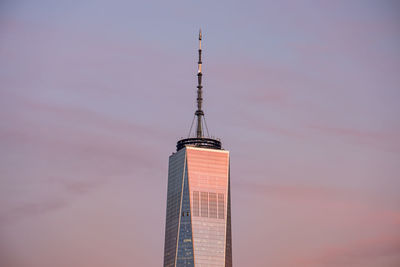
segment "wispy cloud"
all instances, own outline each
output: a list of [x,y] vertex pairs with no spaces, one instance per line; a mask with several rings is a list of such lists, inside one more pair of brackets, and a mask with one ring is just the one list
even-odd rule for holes
[[383,235],[373,238],[361,240],[347,244],[341,244],[341,246],[327,248],[327,249],[316,251],[314,256],[310,256],[310,259],[297,260],[293,264],[300,266],[394,266],[400,261],[400,236],[398,232],[391,235]]
[[363,130],[354,128],[350,128],[340,127],[318,124],[311,124],[307,126],[307,127],[325,134],[329,136],[341,137],[348,138],[352,142],[356,143],[385,149],[389,151],[400,152],[400,130],[395,130],[383,132],[384,131],[377,131]]
[[16,222],[22,219],[29,217],[34,217],[43,214],[57,210],[64,207],[67,203],[66,201],[60,198],[53,199],[43,202],[29,203],[20,205],[17,207],[5,212],[0,215],[0,228],[5,226]]
[[[143,171],[152,169],[162,163],[153,157],[155,151],[147,144],[156,144],[166,136],[154,129],[132,123],[128,121],[115,120],[85,109],[50,104],[11,94],[1,93],[17,108],[11,116],[6,113],[2,113],[2,127],[0,131],[1,143],[8,154],[1,154],[2,162],[0,170],[3,174],[2,183],[9,185],[2,188],[2,198],[7,199],[8,206],[1,205],[1,224],[8,224],[26,217],[35,216],[62,208],[73,198],[89,191],[109,181],[123,177],[133,176],[140,180],[140,175]],[[11,191],[5,191],[12,185],[16,186],[21,182],[40,189],[24,203],[19,203],[18,199],[25,199],[22,188]],[[17,161],[12,155],[20,155],[21,160]]]
[[399,217],[398,177],[399,169],[399,70],[398,4],[355,1],[320,3],[313,1],[268,3],[264,1],[219,3],[207,1],[179,4],[169,3],[113,3],[86,1],[75,3],[59,1],[53,5],[48,1],[2,3],[0,22],[0,225],[0,266],[77,266],[159,266],[162,260],[162,252],[168,155],[174,150],[176,138],[186,134],[195,109],[196,87],[196,46],[197,18],[204,22],[204,103],[210,129],[223,137],[224,147],[231,150],[232,200],[234,260],[236,266],[361,266],[370,267],[398,265]]

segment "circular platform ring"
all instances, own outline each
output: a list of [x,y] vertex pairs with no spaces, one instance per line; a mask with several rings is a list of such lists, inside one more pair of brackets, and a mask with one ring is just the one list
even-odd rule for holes
[[178,151],[182,149],[187,145],[192,146],[204,148],[215,149],[221,150],[222,148],[221,141],[216,139],[208,138],[186,138],[178,141],[176,146]]

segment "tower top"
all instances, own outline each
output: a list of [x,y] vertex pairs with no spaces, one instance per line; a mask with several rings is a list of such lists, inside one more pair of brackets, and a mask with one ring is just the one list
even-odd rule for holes
[[199,147],[215,149],[221,149],[221,144],[220,140],[215,139],[204,136],[203,120],[207,130],[207,126],[205,121],[204,112],[202,109],[202,104],[203,100],[202,95],[203,91],[202,90],[203,86],[202,85],[202,52],[201,44],[202,40],[202,32],[200,28],[198,38],[199,42],[198,55],[198,70],[197,75],[198,79],[197,92],[197,109],[195,112],[195,117],[197,117],[196,132],[196,137],[190,137],[190,131],[189,134],[189,138],[179,140],[177,144],[177,151],[188,145]]
[[198,76],[197,97],[197,109],[195,113],[197,117],[197,124],[196,137],[198,138],[202,138],[203,136],[202,121],[202,117],[204,117],[204,113],[202,109],[202,99],[203,101],[202,94],[202,84],[201,86],[202,80],[202,64],[201,55],[202,51],[201,47],[202,35],[201,30],[200,28],[199,35],[199,40],[198,61],[198,72],[197,76]]

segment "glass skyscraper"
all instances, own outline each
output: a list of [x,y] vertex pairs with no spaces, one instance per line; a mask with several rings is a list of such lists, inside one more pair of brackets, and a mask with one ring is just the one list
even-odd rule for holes
[[202,108],[202,102],[201,41],[202,37],[200,31],[199,38],[199,60],[198,64],[197,109],[195,113],[197,120],[196,135],[177,141],[177,151],[170,156],[169,161],[166,223],[165,231],[164,262],[164,267],[181,266],[194,266],[198,267],[219,266],[232,266],[231,214],[229,151],[222,149],[220,140],[204,136],[203,129],[206,125]]

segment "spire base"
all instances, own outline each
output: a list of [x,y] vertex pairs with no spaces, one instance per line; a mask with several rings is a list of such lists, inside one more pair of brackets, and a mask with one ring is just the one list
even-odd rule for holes
[[221,141],[216,139],[210,138],[186,138],[178,141],[176,146],[178,151],[182,149],[187,146],[191,146],[203,148],[213,149],[222,150],[222,146]]

